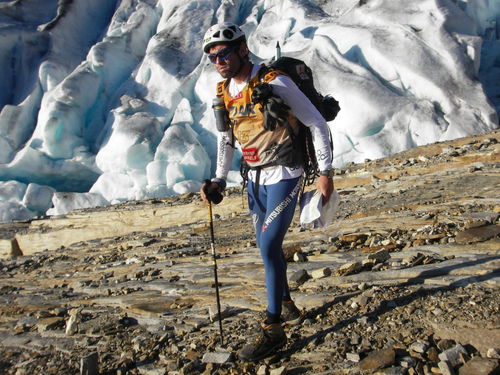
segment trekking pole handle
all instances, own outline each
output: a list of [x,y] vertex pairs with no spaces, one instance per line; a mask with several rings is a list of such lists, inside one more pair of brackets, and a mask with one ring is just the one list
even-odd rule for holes
[[223,196],[219,189],[212,186],[212,181],[208,179],[205,182],[204,190],[206,195],[209,202],[209,203],[214,202],[212,203],[217,204],[219,203],[223,200]]

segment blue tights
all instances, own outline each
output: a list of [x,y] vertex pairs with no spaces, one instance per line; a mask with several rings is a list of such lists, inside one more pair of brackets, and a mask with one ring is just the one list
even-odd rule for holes
[[250,180],[248,184],[248,196],[249,208],[254,215],[254,221],[257,245],[260,249],[265,271],[265,280],[268,303],[267,311],[274,316],[280,316],[282,301],[291,299],[286,273],[287,266],[282,247],[282,243],[293,218],[295,208],[301,185],[301,177],[283,180],[275,184],[258,186],[258,195],[255,191],[255,184]]

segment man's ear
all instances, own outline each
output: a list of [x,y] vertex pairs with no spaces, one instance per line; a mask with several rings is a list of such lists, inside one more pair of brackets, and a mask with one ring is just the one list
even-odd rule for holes
[[245,57],[248,56],[249,52],[249,50],[247,44],[244,42],[242,42],[239,47],[239,54],[241,57]]

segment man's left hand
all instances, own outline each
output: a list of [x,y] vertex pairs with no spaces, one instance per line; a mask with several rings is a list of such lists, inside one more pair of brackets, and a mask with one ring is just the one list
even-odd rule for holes
[[333,179],[326,176],[325,176],[320,175],[318,179],[317,184],[317,189],[322,195],[322,204],[323,206],[327,203],[330,198],[331,194],[333,193],[334,187]]

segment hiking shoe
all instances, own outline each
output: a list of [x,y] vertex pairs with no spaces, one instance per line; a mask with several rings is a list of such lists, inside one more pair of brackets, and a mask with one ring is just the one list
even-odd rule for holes
[[285,324],[290,325],[296,325],[300,324],[303,320],[304,317],[300,310],[298,309],[293,301],[283,301],[282,306],[281,318],[284,322]]
[[238,353],[239,358],[243,361],[257,361],[266,357],[282,347],[286,344],[287,338],[283,328],[279,322],[262,327],[261,335],[257,338],[255,342],[244,346]]

